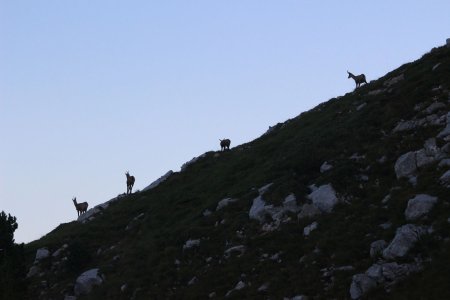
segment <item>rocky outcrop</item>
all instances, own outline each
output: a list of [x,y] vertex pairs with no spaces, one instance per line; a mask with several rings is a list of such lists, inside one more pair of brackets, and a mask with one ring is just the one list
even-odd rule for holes
[[376,287],[377,284],[376,281],[369,276],[365,274],[357,274],[352,277],[352,282],[350,288],[350,293],[351,299],[358,299],[362,297],[362,296],[372,289]]
[[312,192],[306,197],[311,200],[314,206],[315,206],[322,212],[330,213],[338,202],[338,198],[335,191],[331,185],[332,184],[327,184],[319,187],[311,186]]
[[163,182],[167,180],[174,172],[171,170],[153,182],[148,186],[143,189],[143,191],[147,191],[152,189],[156,187],[162,183]]
[[390,243],[383,252],[383,257],[388,260],[391,260],[405,257],[421,236],[428,233],[428,228],[422,226],[418,226],[411,224],[406,224],[397,229],[394,239]]
[[223,199],[219,201],[217,206],[216,211],[220,210],[224,208],[230,204],[235,202],[239,200],[238,199],[226,198],[224,199]]
[[81,274],[76,280],[74,288],[74,292],[76,296],[85,295],[85,294],[89,294],[94,287],[102,284],[104,280],[104,276],[103,275],[99,273],[99,269],[95,268],[87,271]]
[[370,246],[370,256],[371,258],[375,258],[378,256],[382,255],[383,251],[386,247],[387,246],[387,242],[384,240],[378,240],[373,242],[372,242]]
[[408,201],[407,207],[405,211],[405,217],[407,221],[414,221],[419,219],[424,216],[426,216],[437,202],[438,199],[439,198],[424,194],[419,194],[413,198]]

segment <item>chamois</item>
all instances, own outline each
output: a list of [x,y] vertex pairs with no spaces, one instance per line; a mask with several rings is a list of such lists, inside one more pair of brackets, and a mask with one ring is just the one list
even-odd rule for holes
[[127,183],[127,194],[131,194],[133,186],[135,181],[135,177],[134,176],[130,176],[130,175],[128,170],[125,174],[127,178],[126,185]]
[[220,141],[221,151],[229,150],[230,145],[231,141],[229,139],[225,139],[221,140],[219,139]]
[[363,74],[361,74],[356,76],[351,73],[348,71],[347,70],[348,76],[348,78],[351,78],[355,81],[356,87],[354,88],[358,88],[363,83],[367,84],[365,75]]
[[73,199],[72,199],[77,211],[78,215],[79,216],[84,213],[86,213],[88,207],[88,203],[86,202],[81,203],[77,203],[76,198],[75,196]]

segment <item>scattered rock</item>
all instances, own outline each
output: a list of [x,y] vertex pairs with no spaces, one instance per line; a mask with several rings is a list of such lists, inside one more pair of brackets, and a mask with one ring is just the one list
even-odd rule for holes
[[437,202],[438,199],[439,198],[424,194],[419,194],[413,198],[408,201],[407,207],[405,211],[405,217],[407,221],[412,221],[417,220],[424,216],[428,214],[429,212]]
[[383,257],[388,260],[405,257],[409,251],[416,243],[420,237],[427,233],[427,228],[422,226],[418,226],[411,224],[407,224],[398,228],[394,238],[388,246],[383,251]]
[[365,101],[364,103],[363,103],[356,107],[356,110],[359,111],[364,108],[367,104]]
[[188,283],[189,287],[191,285],[193,285],[198,282],[198,279],[195,275]]
[[443,138],[448,136],[449,134],[450,136],[450,112],[448,112],[446,116],[446,127],[436,136],[439,138]]
[[222,209],[230,204],[238,201],[238,199],[226,198],[224,199],[219,201],[217,206],[216,211],[220,210],[221,209]]
[[267,291],[269,287],[269,283],[265,282],[267,283],[262,284],[257,290],[259,292],[267,292]]
[[38,266],[34,265],[29,269],[29,271],[26,276],[28,278],[32,277],[36,275],[40,272],[40,268]]
[[81,274],[77,279],[74,288],[75,295],[78,296],[88,294],[90,293],[94,286],[97,286],[102,284],[104,280],[104,278],[100,273],[99,275],[99,270],[100,269],[96,268],[87,271]]
[[190,239],[188,240],[187,240],[183,246],[183,250],[186,250],[194,247],[198,247],[200,244],[200,239]]
[[39,261],[44,259],[50,256],[50,251],[46,248],[41,248],[37,250],[35,258],[35,263],[39,262]]
[[379,89],[375,90],[369,91],[367,95],[370,96],[375,96],[383,93],[387,90],[385,89]]
[[332,169],[334,167],[326,161],[321,165],[320,170],[320,172],[323,173],[328,171]]
[[207,217],[211,215],[213,213],[208,209],[207,209],[202,213],[204,217]]
[[444,103],[438,102],[434,102],[430,105],[423,111],[424,113],[429,115],[437,111],[442,110],[446,108],[446,105]]
[[438,167],[442,168],[446,168],[450,167],[450,159],[446,158],[448,159],[443,159],[439,162]]
[[244,254],[246,250],[246,247],[243,245],[239,245],[237,246],[231,247],[224,251],[224,256],[227,258],[231,256],[231,255],[235,253],[238,257]]
[[312,202],[320,211],[328,213],[332,211],[334,207],[338,202],[338,197],[337,199],[336,193],[331,184],[327,184],[321,186],[317,188],[315,186],[311,186],[312,192],[307,196]]
[[284,212],[288,212],[297,213],[300,209],[301,208],[297,205],[297,201],[296,198],[294,194],[291,194],[287,196],[283,202],[283,210]]
[[397,178],[408,177],[413,174],[417,171],[416,157],[415,153],[411,151],[404,154],[399,157],[396,162],[394,166]]
[[156,187],[169,178],[174,172],[171,170],[168,171],[168,172],[153,182],[148,186],[143,189],[143,191],[151,190],[152,189]]
[[440,178],[441,179],[439,179],[442,184],[446,184],[446,185],[450,184],[450,170],[446,171]]
[[317,215],[321,214],[321,212],[315,205],[309,204],[304,204],[301,208],[301,212],[297,215],[298,219],[309,218],[313,217]]
[[384,86],[389,87],[395,84],[396,84],[401,81],[404,80],[404,75],[403,73],[395,77],[391,78],[387,80],[383,83]]
[[259,195],[258,197],[254,199],[251,207],[249,211],[249,215],[250,219],[254,219],[259,221],[262,222],[265,220],[266,213],[265,204],[266,204],[262,198],[262,195]]
[[442,63],[438,63],[432,67],[432,71],[435,71],[441,64]]
[[350,293],[351,299],[358,299],[362,297],[362,296],[372,289],[376,287],[376,281],[369,276],[365,274],[361,273],[362,274],[357,274],[352,277],[352,282],[350,288]]
[[316,222],[314,222],[304,228],[303,232],[304,236],[309,236],[312,231],[318,228],[318,223]]
[[372,242],[370,246],[370,257],[373,258],[377,257],[381,255],[382,255],[383,251],[386,247],[387,246],[387,242],[384,240],[378,240],[373,242]]

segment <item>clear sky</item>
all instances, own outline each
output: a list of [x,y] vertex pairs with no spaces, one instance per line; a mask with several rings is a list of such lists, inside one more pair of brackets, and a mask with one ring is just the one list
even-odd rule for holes
[[207,151],[219,150],[219,138],[230,138],[233,146],[258,138],[270,126],[296,116],[320,103],[353,90],[354,83],[345,72],[365,73],[368,80],[376,79],[402,64],[419,58],[434,47],[443,45],[450,36],[450,1],[299,1],[267,1],[261,0],[205,1],[17,0],[0,0],[0,209],[17,217],[19,228],[15,233],[16,242],[29,242],[49,232],[61,223],[76,220],[76,212],[71,200],[75,195],[80,202],[86,201],[93,207],[126,191],[125,170],[136,177],[135,189],[142,189],[169,170],[178,171],[183,163]]

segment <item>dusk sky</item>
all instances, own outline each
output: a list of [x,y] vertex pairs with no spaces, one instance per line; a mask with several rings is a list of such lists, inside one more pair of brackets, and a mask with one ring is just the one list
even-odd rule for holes
[[271,126],[296,116],[320,103],[352,91],[355,85],[345,72],[364,73],[369,82],[404,64],[417,59],[434,47],[442,46],[450,35],[450,1],[230,1],[168,1],[42,0],[38,1],[0,0],[0,210],[17,217],[19,228],[15,234],[16,242],[28,242],[40,238],[60,224],[73,221],[77,216],[72,197],[93,207],[126,191],[126,170],[136,177],[135,189],[142,189],[169,170],[178,171],[183,163],[208,151],[219,150],[219,138],[230,138],[232,147],[256,139]]

